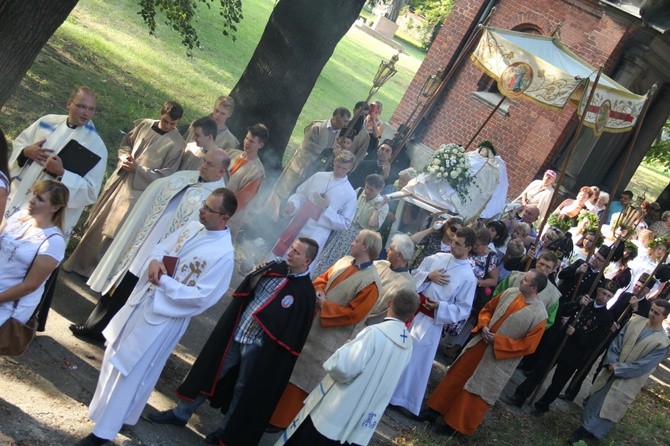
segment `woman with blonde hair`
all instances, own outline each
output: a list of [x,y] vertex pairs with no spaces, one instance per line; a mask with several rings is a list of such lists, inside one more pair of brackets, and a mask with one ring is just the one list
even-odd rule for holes
[[40,302],[46,280],[63,259],[66,245],[62,230],[65,210],[69,197],[69,191],[61,182],[53,180],[42,180],[33,186],[33,195],[26,210],[18,211],[7,219],[0,231],[0,261],[3,266],[0,270],[0,325],[10,318],[14,318],[23,323],[27,322]]

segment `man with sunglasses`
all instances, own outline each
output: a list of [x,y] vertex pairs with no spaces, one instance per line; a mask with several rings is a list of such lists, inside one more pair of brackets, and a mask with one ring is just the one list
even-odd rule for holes
[[93,273],[87,283],[95,291],[103,294],[84,324],[72,324],[69,329],[78,337],[102,340],[102,331],[113,317],[126,302],[138,280],[145,259],[155,245],[189,222],[197,220],[202,201],[214,190],[225,186],[223,176],[230,160],[228,156],[222,149],[214,148],[205,153],[199,171],[182,171],[153,182],[141,196]]

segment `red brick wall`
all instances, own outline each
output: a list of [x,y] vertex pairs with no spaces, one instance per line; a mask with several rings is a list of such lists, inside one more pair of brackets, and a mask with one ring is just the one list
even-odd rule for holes
[[[496,27],[510,29],[531,25],[545,35],[550,35],[559,23],[563,23],[560,33],[562,42],[595,67],[604,63],[606,72],[617,59],[626,36],[626,26],[606,15],[596,0],[501,0],[489,25]],[[550,160],[563,144],[566,127],[574,116],[575,107],[570,105],[561,111],[550,110],[523,100],[508,100],[509,115],[495,114],[474,143],[487,139],[491,140],[507,164],[510,180],[510,197],[518,194],[538,173],[546,168]],[[452,142],[466,143],[485,120],[492,108],[473,97],[483,73],[468,59],[458,72],[450,90],[445,92],[430,114],[430,123],[423,137],[423,143],[434,149],[443,143]],[[484,0],[459,0],[428,53],[390,121],[397,126],[408,118],[416,104],[420,90],[426,78],[447,64]]]

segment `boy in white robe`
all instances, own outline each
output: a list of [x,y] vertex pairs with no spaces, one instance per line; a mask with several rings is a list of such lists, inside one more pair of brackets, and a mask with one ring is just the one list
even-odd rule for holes
[[[78,446],[103,445],[113,440],[124,424],[135,425],[172,350],[184,333],[192,317],[202,313],[217,302],[229,285],[233,269],[234,253],[230,233],[226,225],[237,206],[234,193],[221,187],[207,197],[200,211],[200,223],[191,222],[156,246],[148,260],[148,266],[128,302],[112,320],[103,333],[107,341],[107,345],[96,390],[89,408],[89,417],[96,423],[93,432],[79,442]],[[168,276],[163,256],[179,257],[172,277]]]
[[367,445],[372,437],[391,396],[394,387],[411,358],[412,342],[404,325],[415,313],[419,303],[417,293],[409,290],[400,290],[393,296],[386,317],[382,323],[367,327],[357,335],[355,339],[338,349],[323,365],[328,374],[319,386],[310,394],[303,409],[291,425],[300,425],[297,429],[289,427],[275,445],[305,445],[340,444]]
[[390,402],[393,406],[400,406],[419,416],[432,365],[443,328],[447,324],[464,323],[470,313],[476,288],[476,278],[469,263],[468,255],[475,243],[476,236],[471,228],[463,227],[458,230],[452,242],[452,253],[438,253],[425,258],[413,275],[420,297],[423,297],[420,307],[409,328],[414,343],[411,363],[404,372]]

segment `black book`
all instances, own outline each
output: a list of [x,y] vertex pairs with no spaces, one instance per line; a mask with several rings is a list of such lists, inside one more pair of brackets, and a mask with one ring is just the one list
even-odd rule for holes
[[[100,161],[101,157],[91,151],[72,138],[57,155],[61,158],[65,170],[75,173],[83,177]],[[54,173],[47,171],[51,176],[57,177]]]

